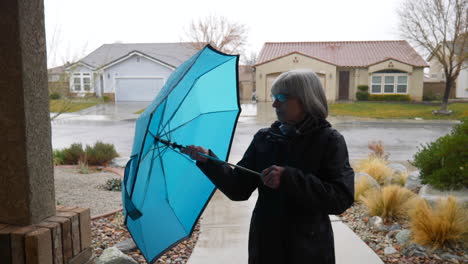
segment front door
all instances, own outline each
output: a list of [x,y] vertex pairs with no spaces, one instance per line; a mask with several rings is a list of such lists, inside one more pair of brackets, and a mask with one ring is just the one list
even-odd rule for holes
[[349,100],[349,80],[350,72],[348,71],[340,71],[339,74],[339,100]]

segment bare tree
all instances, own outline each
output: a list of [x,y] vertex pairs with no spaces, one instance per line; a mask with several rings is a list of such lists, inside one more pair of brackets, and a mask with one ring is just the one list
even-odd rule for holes
[[230,54],[241,54],[246,44],[247,34],[247,27],[242,24],[230,21],[226,18],[222,16],[209,16],[197,21],[193,20],[192,21],[188,29],[185,33],[186,40],[193,43],[194,48],[201,49],[207,44],[209,44],[219,51]]
[[446,85],[440,113],[451,113],[447,109],[449,95],[453,85],[457,78],[463,66],[463,62],[468,58],[468,0],[405,0],[398,12],[400,20],[400,30],[403,37],[424,50],[436,58],[442,65],[446,78]]

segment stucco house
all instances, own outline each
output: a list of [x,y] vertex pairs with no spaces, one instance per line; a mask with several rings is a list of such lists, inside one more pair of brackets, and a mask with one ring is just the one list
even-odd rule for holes
[[174,69],[197,52],[190,43],[165,43],[131,44],[116,43],[112,44],[105,44],[100,47],[79,61],[67,67],[67,72],[69,73],[70,91],[73,95],[81,96],[92,95],[100,97],[105,95],[116,101],[152,101],[156,95],[160,90]]
[[[463,62],[462,68],[456,80],[456,82],[452,88],[451,94],[454,93],[454,98],[468,98],[468,59],[466,54],[468,53],[468,43],[462,51],[461,45],[455,47],[455,54],[460,57],[460,53],[463,53],[466,59]],[[445,75],[442,64],[438,60],[433,52],[427,59],[430,65],[428,77],[427,82],[441,82],[445,83]],[[436,49],[435,53],[441,48],[441,44]],[[440,92],[443,94],[445,88]],[[451,45],[451,42],[447,43]],[[448,51],[445,53],[449,53]]]
[[368,85],[370,94],[408,94],[412,100],[418,101],[422,100],[423,90],[424,68],[429,66],[423,58],[405,41],[399,41],[353,41],[331,42],[273,42],[265,43],[260,53],[256,66],[256,91],[259,101],[270,101],[270,92],[271,86],[276,77],[283,72],[295,69],[309,69],[315,72],[320,78],[325,90],[328,101],[345,100],[354,100],[358,85]]

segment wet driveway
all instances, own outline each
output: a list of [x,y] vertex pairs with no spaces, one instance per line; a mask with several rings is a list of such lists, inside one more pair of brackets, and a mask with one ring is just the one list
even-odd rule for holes
[[[419,145],[433,141],[439,137],[449,133],[455,122],[451,121],[413,121],[409,120],[395,121],[384,121],[372,120],[360,121],[347,118],[329,117],[330,122],[345,136],[351,160],[365,158],[369,152],[367,145],[369,141],[381,140],[390,155],[390,160],[397,161],[405,161],[411,159],[417,151]],[[73,143],[94,144],[97,140],[114,144],[121,157],[130,157],[133,141],[136,116],[135,112],[146,107],[148,103],[120,103],[116,104],[108,103],[89,108],[78,113],[62,115],[52,122],[52,142],[54,150],[68,147]],[[243,111],[239,120],[231,152],[230,161],[235,162],[239,160],[256,131],[269,125],[275,118],[271,105],[267,103],[260,103],[256,105],[247,103],[242,105]]]

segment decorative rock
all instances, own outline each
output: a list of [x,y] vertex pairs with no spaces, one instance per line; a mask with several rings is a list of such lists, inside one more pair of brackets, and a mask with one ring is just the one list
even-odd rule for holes
[[391,247],[385,247],[384,252],[385,255],[389,255],[394,254],[398,252],[395,248]]
[[429,203],[434,206],[440,198],[445,198],[450,195],[451,196],[455,197],[465,208],[468,208],[468,189],[466,188],[460,190],[454,191],[444,191],[438,190],[433,187],[430,185],[423,185],[419,192],[419,195]]
[[114,245],[114,247],[115,247],[121,251],[125,253],[136,250],[137,248],[136,244],[135,243],[132,238],[129,238],[121,242]]
[[396,233],[396,239],[398,244],[403,245],[407,245],[405,244],[409,243],[411,236],[411,231],[406,229],[403,229],[405,230],[401,230],[397,235]]
[[394,224],[387,229],[390,231],[396,231],[401,230],[402,226],[397,223]]
[[408,176],[405,184],[405,188],[412,190],[412,191],[416,190],[421,187],[422,184],[421,183],[420,175],[419,171],[412,171]]
[[123,253],[118,249],[115,247],[112,247],[105,249],[102,254],[95,262],[95,264],[137,264],[137,262],[132,258],[128,256]]
[[412,257],[414,256],[419,257],[425,258],[429,256],[428,255],[424,247],[421,246],[417,244],[411,243],[413,244],[410,244],[406,247],[404,248],[402,253],[407,256]]
[[387,166],[390,168],[395,172],[393,173],[400,173],[400,174],[404,173],[408,173],[408,172],[407,168],[403,165],[398,163],[391,163]]
[[457,256],[449,253],[445,253],[440,256],[440,257],[446,260],[450,260],[454,259],[458,260],[460,258]]
[[369,224],[372,226],[381,225],[383,223],[382,219],[378,216],[373,216],[375,217],[371,217],[369,221]]
[[368,178],[367,179],[372,188],[380,188],[380,186],[379,184],[373,177],[366,173],[360,172],[355,174],[355,182],[356,182],[362,177]]

